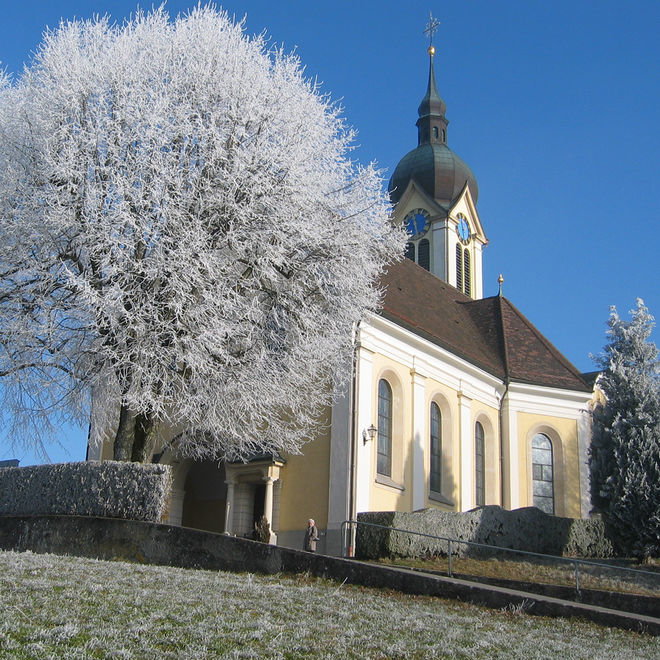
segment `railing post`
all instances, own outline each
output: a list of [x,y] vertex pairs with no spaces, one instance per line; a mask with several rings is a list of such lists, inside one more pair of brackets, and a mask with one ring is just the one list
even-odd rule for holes
[[579,565],[578,561],[574,561],[575,571],[575,583],[576,593],[579,597],[580,593],[579,570]]
[[452,550],[451,539],[448,539],[448,576],[452,578]]

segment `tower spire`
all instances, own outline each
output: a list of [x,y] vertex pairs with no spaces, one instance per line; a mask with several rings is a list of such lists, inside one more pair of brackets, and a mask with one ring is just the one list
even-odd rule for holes
[[416,123],[418,130],[418,145],[438,143],[442,144],[446,143],[446,136],[448,121],[445,116],[446,105],[438,93],[434,69],[434,57],[436,50],[433,44],[433,37],[441,22],[429,14],[429,20],[423,33],[429,36],[429,46],[427,50],[429,57],[429,73],[426,93],[419,106],[418,111],[419,118]]

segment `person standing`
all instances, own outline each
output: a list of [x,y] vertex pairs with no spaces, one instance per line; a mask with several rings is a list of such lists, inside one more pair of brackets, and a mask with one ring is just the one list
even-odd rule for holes
[[307,523],[307,528],[305,532],[304,546],[304,550],[311,552],[316,552],[317,542],[319,538],[318,531],[314,519],[309,519]]

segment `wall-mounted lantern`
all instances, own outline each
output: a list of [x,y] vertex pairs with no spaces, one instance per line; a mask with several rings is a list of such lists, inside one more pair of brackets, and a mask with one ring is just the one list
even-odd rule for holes
[[372,423],[367,429],[363,430],[362,436],[363,438],[363,444],[366,445],[367,441],[375,441],[377,434],[377,429]]

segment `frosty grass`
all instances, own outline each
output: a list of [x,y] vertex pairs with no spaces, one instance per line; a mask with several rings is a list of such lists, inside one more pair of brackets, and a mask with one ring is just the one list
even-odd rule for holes
[[216,657],[457,658],[660,658],[660,642],[651,636],[610,629],[577,621],[529,616],[515,611],[496,611],[430,597],[414,597],[386,591],[362,588],[303,576],[267,576],[184,569],[15,552],[0,552],[0,658],[211,658]]

